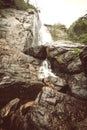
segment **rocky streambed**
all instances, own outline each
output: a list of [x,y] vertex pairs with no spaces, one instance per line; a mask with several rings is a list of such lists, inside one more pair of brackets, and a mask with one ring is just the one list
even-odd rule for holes
[[[38,46],[37,39],[36,42],[36,46],[32,46],[33,41],[35,32],[34,27],[40,26],[40,24],[33,25],[33,18],[37,19],[38,18],[37,14],[33,11],[27,11],[29,12],[15,10],[11,9],[5,9],[7,10],[2,10],[0,20],[1,18],[0,24],[1,28],[3,24],[3,26],[0,30],[0,38],[1,36],[0,43],[0,130],[59,130],[87,130],[87,46],[78,43],[74,43],[69,41],[59,41],[48,44]],[[51,66],[52,73],[55,74],[55,77],[50,76],[43,79],[38,78],[39,70],[42,63],[46,58]],[[10,19],[15,19],[10,22],[9,24]],[[36,27],[36,32],[38,31]]]

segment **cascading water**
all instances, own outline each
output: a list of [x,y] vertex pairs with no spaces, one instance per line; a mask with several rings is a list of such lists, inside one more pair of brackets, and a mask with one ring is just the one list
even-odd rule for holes
[[43,45],[47,43],[51,43],[53,41],[50,33],[49,34],[49,30],[46,28],[48,27],[46,27],[43,25],[42,24],[39,34],[40,32],[40,36],[39,45]]
[[[43,25],[41,25],[41,22],[38,14],[34,12],[33,17],[33,21],[32,25],[33,29],[32,28],[33,32],[33,41],[31,46],[33,47],[46,44],[46,43],[50,43],[53,42],[51,35],[48,30],[47,27],[46,27]],[[50,64],[49,64],[47,59],[43,61],[41,66],[39,70],[38,78],[41,79],[51,76],[53,77],[57,77],[52,73]]]
[[39,15],[38,14],[34,12],[33,19],[33,26],[32,24],[33,28],[32,31],[33,29],[33,38],[32,47],[38,46],[39,41],[40,37],[40,34],[41,22],[39,18]]
[[49,76],[56,77],[54,73],[53,75],[50,64],[47,59],[43,61],[41,66],[39,70],[38,78],[41,79],[49,77]]
[[[50,76],[52,77],[56,77],[55,74],[52,73],[51,66],[47,59],[43,61],[40,67],[38,77],[40,79],[46,78]],[[39,30],[40,35],[40,39],[39,40],[38,45],[45,45],[47,43],[52,43],[53,42],[50,32],[49,34],[49,30],[46,28],[48,27],[46,27],[43,25],[42,24],[40,31]]]

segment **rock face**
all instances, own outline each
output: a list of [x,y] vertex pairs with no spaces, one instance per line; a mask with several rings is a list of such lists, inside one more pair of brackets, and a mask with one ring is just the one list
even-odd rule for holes
[[79,122],[85,118],[86,116],[87,118],[87,110],[86,112],[87,106],[87,102],[82,101],[78,99],[72,97],[68,95],[61,93],[58,92],[53,90],[53,89],[48,87],[44,87],[40,94],[38,96],[35,102],[35,105],[33,109],[34,109],[32,113],[31,114],[31,118],[36,125],[38,125],[38,128],[42,130],[54,130],[52,129],[59,130],[71,130],[76,128],[77,122]]
[[85,47],[85,48],[80,55],[80,58],[83,65],[83,69],[85,74],[87,75],[87,47]]
[[[37,46],[38,41],[40,24],[39,17],[37,13],[32,10],[24,11],[22,11],[14,9],[3,9],[5,10],[1,10],[0,15],[0,105],[3,104],[3,105],[7,103],[12,99],[16,97],[22,98],[26,97],[22,95],[24,95],[28,96],[30,99],[35,98],[37,97],[32,92],[32,87],[31,88],[31,92],[30,96],[28,90],[30,90],[30,86],[32,86],[36,87],[36,93],[40,91],[43,84],[42,82],[38,80],[38,75],[39,65],[41,62],[42,61],[38,59],[38,60],[31,56],[28,56],[23,53],[26,49],[34,45],[34,42]],[[35,34],[35,33],[37,33],[36,37]],[[37,87],[38,87],[40,88],[37,89]],[[4,96],[3,94],[4,92]]]
[[[12,9],[4,9],[6,10],[1,10],[0,25],[1,26],[0,31],[0,38],[1,36],[0,43],[0,130],[59,130],[87,130],[87,74],[86,70],[87,62],[87,47],[78,43],[73,43],[69,41],[58,41],[51,44],[46,44],[42,46],[38,46],[38,33],[36,33],[41,23],[36,22],[38,18],[37,14],[31,10],[26,12],[24,11],[20,11]],[[51,76],[41,79],[38,78],[39,70],[41,65],[45,59],[50,62],[51,68]],[[52,76],[53,73],[53,78]]]
[[40,22],[38,14],[34,11],[33,10],[23,11],[12,9],[5,9],[0,11],[1,13],[0,12],[1,17],[0,24],[0,38],[2,38],[6,39],[6,40],[9,44],[11,48],[15,47],[15,48],[20,50],[21,51],[26,50],[24,49],[31,47],[29,46],[34,46],[34,44],[37,45],[38,43],[39,34]]

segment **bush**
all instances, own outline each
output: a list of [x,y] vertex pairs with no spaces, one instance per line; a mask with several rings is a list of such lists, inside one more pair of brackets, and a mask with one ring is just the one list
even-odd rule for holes
[[9,1],[5,0],[0,0],[0,8],[10,8],[8,7],[13,8],[15,8],[21,10],[25,10],[29,8],[31,8],[35,10],[36,11],[38,10],[32,5],[28,3],[27,3],[23,0],[7,0]]
[[68,31],[69,36],[70,40],[77,42],[86,43],[87,43],[87,15],[83,15],[85,16],[81,17],[71,25]]

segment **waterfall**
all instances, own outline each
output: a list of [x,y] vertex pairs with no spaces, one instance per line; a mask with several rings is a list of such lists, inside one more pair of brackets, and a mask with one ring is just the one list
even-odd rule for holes
[[48,29],[48,28],[43,25],[42,24],[42,23],[39,17],[39,14],[38,14],[34,12],[33,19],[33,26],[32,24],[33,36],[32,47],[34,47],[40,45],[44,45],[44,44],[53,42],[51,35]]
[[48,29],[48,28],[43,25],[42,24],[39,34],[40,32],[40,38],[39,45],[43,45],[47,43],[51,43],[53,41],[50,33]]
[[[38,14],[36,13],[34,13],[33,18],[33,22],[32,26],[33,28],[33,38],[32,47],[38,46],[39,45],[43,45],[47,43],[51,43],[52,41],[51,35],[48,30],[48,28],[41,24],[41,22]],[[50,64],[47,59],[43,61],[40,67],[38,77],[40,79],[46,78],[50,76],[55,77],[56,77],[52,72]]]
[[34,12],[33,19],[33,26],[32,24],[33,30],[32,28],[33,32],[33,38],[32,47],[38,46],[40,36],[40,32],[39,34],[41,26],[41,22],[39,18],[39,14],[38,14]]
[[56,77],[56,75],[52,73],[51,66],[47,59],[43,61],[41,66],[40,67],[38,77],[40,79],[46,78],[50,76],[52,77]]

